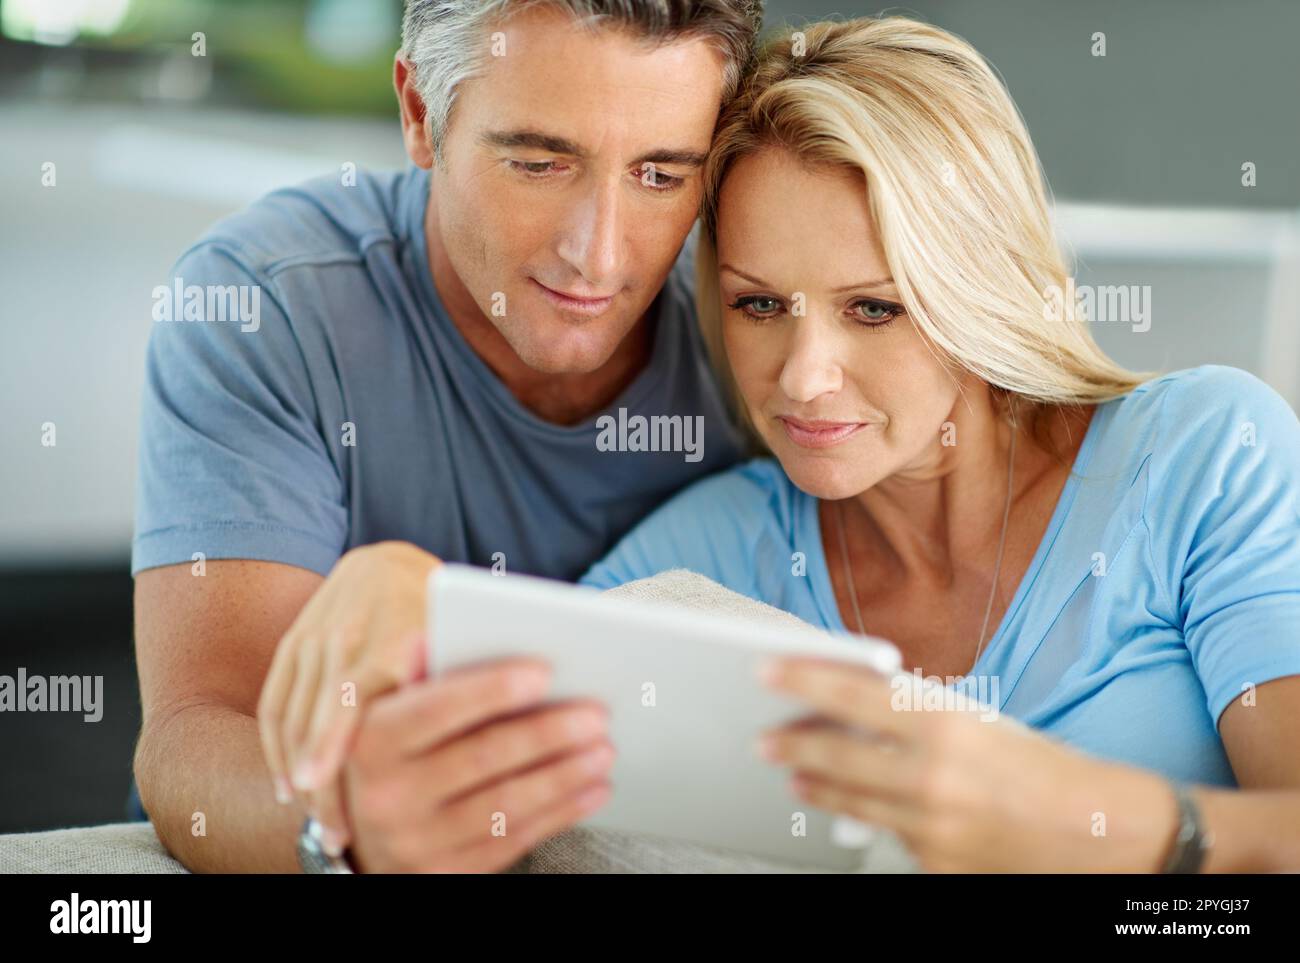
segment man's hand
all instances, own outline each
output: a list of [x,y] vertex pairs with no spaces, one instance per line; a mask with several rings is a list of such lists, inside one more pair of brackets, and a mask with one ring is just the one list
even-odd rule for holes
[[350,839],[339,789],[339,773],[369,700],[423,676],[426,578],[441,562],[434,556],[408,543],[384,542],[359,548],[345,554],[306,604],[278,644],[257,708],[259,734],[278,800],[291,803],[297,793],[324,829],[323,843],[327,851],[337,855]]
[[551,674],[545,664],[529,659],[511,659],[418,682],[375,699],[366,712],[344,772],[346,807],[353,829],[352,861],[364,872],[485,872],[508,868],[540,841],[589,815],[609,798],[607,775],[615,754],[606,738],[607,714],[599,704],[583,700],[541,707]]

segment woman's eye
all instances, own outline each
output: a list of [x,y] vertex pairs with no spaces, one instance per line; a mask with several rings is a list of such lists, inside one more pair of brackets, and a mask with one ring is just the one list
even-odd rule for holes
[[854,307],[858,314],[859,319],[873,326],[887,323],[893,320],[904,312],[901,306],[893,303],[868,299],[856,303]]
[[729,306],[734,310],[740,310],[752,318],[765,319],[772,317],[780,308],[780,302],[776,297],[752,295],[739,298]]

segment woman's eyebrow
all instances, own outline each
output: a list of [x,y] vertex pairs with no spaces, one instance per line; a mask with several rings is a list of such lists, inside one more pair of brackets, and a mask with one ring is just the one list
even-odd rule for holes
[[[889,287],[896,285],[892,277],[859,282],[831,289],[831,293],[840,293],[858,289],[868,288]],[[765,282],[726,263],[719,264],[719,270],[729,272],[760,286],[765,284]]]
[[743,279],[758,285],[762,286],[766,283],[758,278],[744,272],[726,263],[719,264],[719,270],[728,272],[734,274]]
[[879,287],[891,287],[895,285],[893,277],[886,277],[881,279],[864,281],[839,287],[832,289],[832,293],[841,293],[856,289]]

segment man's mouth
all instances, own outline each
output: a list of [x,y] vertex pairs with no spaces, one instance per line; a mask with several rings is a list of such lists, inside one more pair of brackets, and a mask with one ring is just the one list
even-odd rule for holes
[[534,279],[530,278],[548,300],[558,308],[567,312],[593,317],[601,314],[613,303],[614,295],[592,297],[588,295],[582,295],[555,290]]
[[782,415],[776,417],[782,424],[787,435],[794,444],[807,448],[826,448],[842,443],[862,430],[871,427],[871,423],[821,420],[811,421]]

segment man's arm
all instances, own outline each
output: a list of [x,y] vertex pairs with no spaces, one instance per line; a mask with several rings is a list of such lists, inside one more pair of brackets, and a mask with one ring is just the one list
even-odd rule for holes
[[[301,803],[277,804],[258,728],[257,707],[273,653],[297,636],[309,648],[344,621],[364,627],[361,651],[382,650],[422,620],[425,568],[404,567],[412,546],[383,543],[354,550],[337,563],[328,580],[293,565],[245,561],[209,561],[205,577],[192,576],[189,564],[146,570],[136,577],[137,651],[145,719],[134,766],[141,797],[165,846],[193,871],[293,871],[296,867],[295,840],[306,811]],[[345,766],[346,814],[355,824],[355,863],[364,871],[494,871],[510,866],[539,841],[574,824],[607,802],[613,751],[607,740],[607,712],[589,699],[547,703],[550,670],[534,659],[506,659],[413,684],[377,696],[364,712]],[[502,813],[510,816],[508,837],[494,830]],[[195,814],[202,813],[205,835],[194,835]]]
[[[224,560],[207,562],[205,576],[193,575],[189,563],[141,571],[135,581],[135,640],[144,721],[133,764],[141,798],[165,847],[189,869],[202,872],[291,872],[297,869],[295,842],[304,814],[302,806],[277,804],[260,742],[255,714],[260,690],[278,642],[324,578],[303,568],[270,562]],[[196,835],[197,813],[203,814],[204,835]]]

